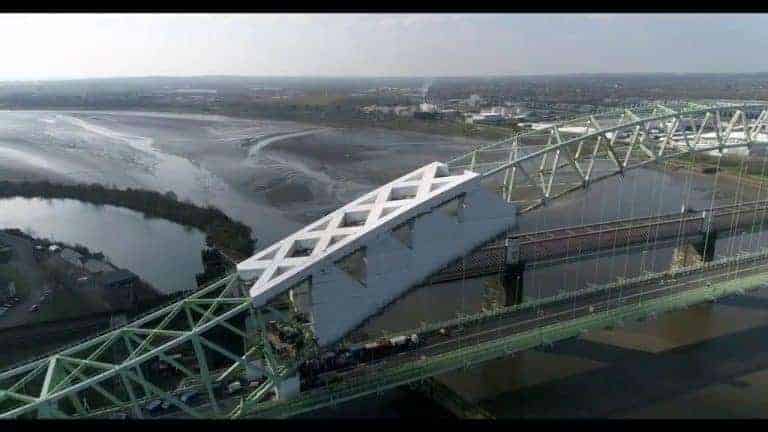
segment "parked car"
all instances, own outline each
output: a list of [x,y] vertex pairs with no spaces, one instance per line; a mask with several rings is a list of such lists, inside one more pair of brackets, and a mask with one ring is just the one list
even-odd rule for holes
[[39,306],[37,303],[29,308],[29,312],[38,312],[39,310]]

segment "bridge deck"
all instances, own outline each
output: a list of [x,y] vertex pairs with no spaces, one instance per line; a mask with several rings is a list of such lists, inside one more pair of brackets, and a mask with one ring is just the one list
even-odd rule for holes
[[254,411],[254,415],[261,417],[276,417],[289,416],[352,399],[484,361],[512,354],[517,351],[551,343],[579,335],[586,330],[621,324],[624,320],[639,319],[677,308],[685,307],[767,285],[768,274],[765,270],[768,254],[763,252],[747,258],[725,260],[693,268],[682,269],[670,274],[638,278],[621,283],[584,290],[574,295],[540,301],[481,317],[459,320],[449,325],[454,332],[459,328],[464,330],[457,336],[447,336],[437,332],[423,333],[424,345],[414,350],[371,363],[359,365],[352,370],[344,371],[342,385],[328,384],[302,393],[295,401],[261,403]]

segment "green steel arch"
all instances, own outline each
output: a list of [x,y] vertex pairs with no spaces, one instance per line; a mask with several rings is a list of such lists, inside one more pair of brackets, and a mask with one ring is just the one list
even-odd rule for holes
[[[738,149],[746,149],[754,145],[768,144],[768,103],[751,102],[747,103],[719,103],[707,105],[683,103],[672,106],[646,105],[577,118],[549,125],[536,130],[519,133],[505,140],[480,147],[447,163],[453,171],[469,170],[479,173],[490,179],[504,175],[499,186],[503,195],[512,202],[516,193],[523,189],[534,191],[534,196],[520,200],[522,214],[576,190],[585,189],[596,182],[654,163],[691,154],[715,152],[719,155]],[[749,120],[748,113],[759,113],[754,120]],[[602,155],[609,164],[599,163]],[[654,135],[652,129],[659,129]]]

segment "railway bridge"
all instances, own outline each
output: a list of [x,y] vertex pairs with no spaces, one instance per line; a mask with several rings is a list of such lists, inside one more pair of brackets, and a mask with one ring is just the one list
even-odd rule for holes
[[718,237],[764,225],[768,210],[768,201],[760,200],[712,207],[703,210],[685,209],[681,212],[651,216],[629,218],[522,233],[514,233],[505,238],[494,240],[465,256],[429,277],[424,284],[432,284],[503,273],[519,279],[527,266],[535,264],[539,268],[544,265],[555,265],[567,261],[590,259],[601,253],[615,253],[617,249],[636,247],[646,249],[674,246],[678,247],[677,265],[685,265],[694,261],[709,261],[713,259]]
[[[645,317],[756,288],[768,282],[767,253],[760,244],[755,251],[716,258],[709,243],[727,232],[763,224],[766,202],[759,200],[712,206],[689,213],[624,220],[524,234],[519,234],[519,218],[579,190],[587,200],[592,186],[634,170],[671,161],[695,164],[699,155],[747,154],[751,148],[768,145],[768,104],[761,102],[676,103],[634,106],[569,120],[513,135],[508,139],[479,147],[446,163],[435,162],[406,174],[366,194],[239,263],[236,272],[177,301],[148,312],[124,325],[0,372],[0,418],[92,418],[119,414],[137,417],[286,417],[373,393],[581,334],[585,331]],[[702,260],[682,260],[672,269],[572,291],[409,330],[381,351],[379,342],[349,347],[345,339],[350,332],[431,277],[448,277],[455,262],[503,253],[505,268],[534,260],[572,259],[606,248],[607,244],[639,245],[700,235],[705,245],[694,247]],[[481,263],[456,270],[468,277],[493,267]],[[333,362],[307,376],[307,365],[326,359]],[[643,205],[643,197],[629,197]]]

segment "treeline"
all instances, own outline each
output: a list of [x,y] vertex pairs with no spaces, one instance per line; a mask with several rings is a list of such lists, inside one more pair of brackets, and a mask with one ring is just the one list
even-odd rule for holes
[[182,225],[195,227],[206,233],[208,243],[213,246],[225,250],[234,252],[245,257],[252,255],[256,242],[252,239],[250,227],[234,220],[213,206],[200,207],[189,202],[179,201],[173,191],[163,194],[153,191],[138,189],[114,189],[105,187],[99,184],[81,185],[67,185],[52,183],[47,181],[35,182],[22,182],[0,181],[0,198],[16,197],[73,199],[100,205],[110,205],[127,208],[142,213],[147,216],[165,219]]

